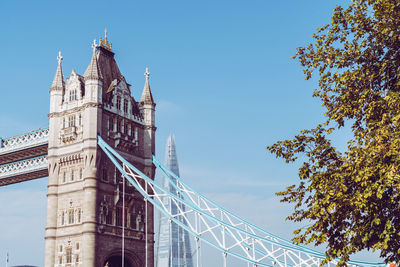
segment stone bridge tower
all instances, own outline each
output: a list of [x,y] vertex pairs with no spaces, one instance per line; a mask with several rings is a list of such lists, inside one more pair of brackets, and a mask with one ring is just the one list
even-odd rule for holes
[[149,205],[146,212],[144,198],[130,185],[125,185],[125,211],[122,205],[122,176],[96,144],[98,134],[128,160],[153,179],[155,170],[152,164],[152,155],[155,151],[155,104],[149,84],[149,74],[146,68],[145,83],[140,102],[136,102],[131,93],[131,86],[121,73],[114,58],[113,48],[106,35],[104,39],[100,38],[98,46],[94,40],[92,58],[83,77],[73,70],[65,83],[61,64],[62,56],[58,55],[58,67],[50,91],[48,164],[49,176],[47,200],[47,213],[45,245],[45,267],[53,267],[82,266],[86,267],[121,266],[122,230],[124,225],[125,266],[138,267],[145,266],[146,258],[149,266],[153,266],[153,245],[154,241],[153,226],[153,208]]

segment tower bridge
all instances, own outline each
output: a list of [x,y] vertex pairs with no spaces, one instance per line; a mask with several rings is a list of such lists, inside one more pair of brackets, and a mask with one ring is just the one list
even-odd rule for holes
[[[197,250],[204,245],[219,251],[226,267],[230,257],[241,260],[245,266],[319,266],[325,257],[323,253],[294,244],[246,221],[213,202],[185,183],[181,178],[155,158],[155,102],[150,88],[148,68],[145,73],[144,87],[139,102],[133,98],[130,85],[121,73],[115,60],[112,45],[106,37],[92,43],[92,58],[83,76],[73,71],[65,82],[62,67],[63,57],[59,53],[56,73],[50,88],[50,102],[49,127],[17,136],[0,139],[0,186],[48,176],[47,212],[45,240],[45,267],[61,267],[74,266],[103,267],[107,266],[154,267],[154,207],[158,210],[172,223],[186,231],[191,237]],[[384,266],[386,264],[350,261],[348,266]],[[167,183],[160,184],[154,180],[156,167]],[[194,265],[200,267],[200,253],[196,253]],[[336,266],[338,259],[330,261],[326,266]]]

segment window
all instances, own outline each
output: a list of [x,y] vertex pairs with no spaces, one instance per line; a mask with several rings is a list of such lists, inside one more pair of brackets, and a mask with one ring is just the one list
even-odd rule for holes
[[79,263],[79,254],[76,254],[75,257],[75,262],[78,263]]
[[80,168],[79,175],[79,179],[82,180],[83,178],[83,172],[82,168]]
[[124,133],[125,135],[126,131],[126,124],[125,126],[123,121],[121,121],[121,125],[122,133]]
[[63,183],[67,182],[66,181],[66,172],[64,172],[63,175]]
[[116,225],[118,226],[122,226],[122,209],[121,207],[117,207],[116,210]]
[[82,125],[82,116],[83,115],[79,114],[79,126]]
[[[81,221],[81,211],[80,207],[77,211],[77,223],[80,223]],[[79,243],[77,243],[77,249],[79,249]]]
[[110,225],[114,224],[112,222],[112,212],[108,211],[106,214],[106,224]]
[[69,224],[73,224],[74,222],[74,211],[75,210],[71,209],[68,211],[68,222]]
[[74,90],[70,90],[69,101],[73,101],[77,99],[76,94],[76,89]]
[[76,250],[79,250],[79,245],[80,245],[78,241],[76,244]]
[[117,121],[117,132],[120,132],[121,130],[121,123],[118,119]]
[[[61,218],[61,225],[64,225],[65,223],[65,215],[64,211],[62,211]],[[60,252],[62,252],[62,246],[60,246]]]
[[128,101],[126,100],[124,100],[124,106],[123,104],[124,113],[128,113]]
[[132,131],[131,124],[129,124],[127,125],[128,131],[128,135],[131,136],[132,135]]
[[71,127],[75,126],[75,115],[71,115],[73,116],[69,116],[69,127]]
[[66,263],[71,263],[72,261],[72,250],[71,248],[67,248],[66,251]]
[[134,128],[135,136],[135,140],[138,140],[138,128],[136,127]]
[[121,110],[121,97],[119,96],[117,96],[117,109],[120,110]]
[[59,247],[59,252],[62,252],[63,250],[63,246],[61,244]]
[[72,170],[71,173],[71,181],[74,181],[74,170]]
[[59,264],[62,264],[62,256],[60,256],[59,259]]
[[63,128],[66,128],[66,119],[67,118],[63,117]]
[[113,125],[113,121],[112,117],[109,117],[108,124],[108,129],[111,131],[115,130],[112,128],[114,128]]

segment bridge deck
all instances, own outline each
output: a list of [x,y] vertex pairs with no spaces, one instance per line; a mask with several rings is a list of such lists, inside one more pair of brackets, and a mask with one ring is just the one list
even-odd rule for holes
[[39,178],[48,176],[47,163],[46,159],[48,148],[48,128],[44,128],[17,136],[1,139],[0,140],[0,186],[16,183]]

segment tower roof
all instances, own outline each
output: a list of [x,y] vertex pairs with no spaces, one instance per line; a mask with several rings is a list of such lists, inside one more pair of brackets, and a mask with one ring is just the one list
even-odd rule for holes
[[89,65],[84,74],[84,76],[85,80],[89,79],[93,79],[97,80],[102,79],[101,71],[100,70],[98,64],[96,49],[97,47],[96,40],[94,40],[92,47],[93,48],[93,52],[91,60]]
[[60,51],[57,58],[58,62],[58,65],[55,76],[50,89],[59,90],[64,90],[65,88],[65,83],[63,74],[62,69],[61,62],[63,58],[61,55],[61,53]]
[[150,87],[149,80],[150,72],[149,74],[148,68],[146,68],[146,72],[144,74],[146,78],[145,79],[145,83],[142,94],[140,102],[142,102],[146,104],[155,104]]
[[168,167],[175,175],[179,176],[179,169],[177,155],[176,150],[175,139],[174,135],[170,135],[167,140],[166,151],[165,162],[166,160],[166,167]]

